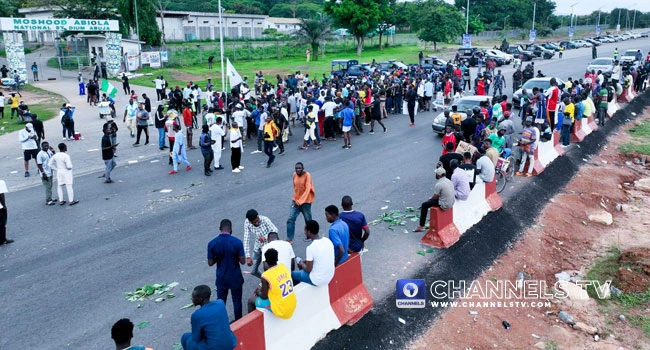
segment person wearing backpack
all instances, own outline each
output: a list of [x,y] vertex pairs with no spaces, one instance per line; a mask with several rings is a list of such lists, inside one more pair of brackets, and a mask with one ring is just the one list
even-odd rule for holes
[[72,118],[72,108],[70,104],[65,103],[62,106],[60,114],[60,119],[62,126],[62,130],[63,140],[74,140],[74,121]]

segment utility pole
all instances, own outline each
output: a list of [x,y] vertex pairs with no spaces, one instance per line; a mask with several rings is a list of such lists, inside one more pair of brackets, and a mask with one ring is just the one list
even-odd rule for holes
[[533,16],[532,23],[532,28],[534,31],[535,27],[535,23],[536,9],[536,2],[534,2]]
[[466,30],[465,34],[468,34],[469,22],[469,0],[467,0],[466,13]]
[[138,14],[137,7],[137,0],[134,0],[134,7],[135,17],[136,31],[138,50],[138,66],[140,69],[141,65],[141,58],[140,60],[141,54],[141,48],[139,30]]
[[[224,56],[223,33],[223,22],[222,13],[221,0],[218,1],[219,11],[219,26],[220,48],[220,54],[221,72],[222,92],[226,91],[225,79],[224,60]],[[227,102],[226,100],[225,105],[227,108]],[[226,95],[227,97],[227,92]]]

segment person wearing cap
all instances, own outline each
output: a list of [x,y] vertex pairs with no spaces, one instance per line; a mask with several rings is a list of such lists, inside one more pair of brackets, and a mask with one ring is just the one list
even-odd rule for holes
[[497,133],[496,134],[492,134],[487,138],[492,141],[492,145],[500,154],[503,152],[506,145],[506,141],[504,136],[506,132],[506,127],[502,126],[500,126]]
[[174,123],[173,128],[175,132],[175,140],[174,145],[172,151],[173,165],[173,169],[168,173],[171,175],[177,173],[178,167],[179,162],[183,162],[186,166],[186,171],[191,171],[191,165],[187,159],[186,152],[185,137],[181,129],[180,125]]
[[[533,121],[532,115],[525,118],[525,126],[523,130],[519,141],[519,145],[521,157],[519,170],[515,173],[518,177],[524,175],[528,177],[532,176],[535,162],[534,157],[534,152],[537,142],[539,131],[532,125]],[[524,172],[525,166],[527,159],[529,164],[527,173]]]
[[36,161],[39,172],[45,192],[45,205],[52,205],[56,204],[56,200],[52,198],[52,194],[53,176],[52,170],[49,166],[48,162],[55,153],[54,149],[53,149],[46,140],[41,145],[41,151],[37,155]]
[[165,143],[165,125],[167,120],[167,116],[164,110],[164,105],[158,105],[157,110],[155,114],[154,121],[154,125],[158,132],[158,145],[160,150],[164,150],[166,148]]
[[146,139],[145,140],[145,145],[149,144],[148,122],[150,115],[148,111],[144,109],[145,105],[142,103],[138,103],[138,108],[136,113],[137,127],[137,136],[136,141],[134,145],[139,145],[140,141],[141,133],[144,131]]
[[440,207],[443,211],[453,207],[455,200],[455,190],[452,181],[446,177],[446,172],[444,168],[438,167],[435,171],[435,176],[437,181],[434,187],[434,194],[429,200],[422,203],[421,205],[421,209],[419,225],[413,232],[423,232],[425,229],[425,224],[428,212],[431,207]]
[[105,133],[105,129],[109,131],[109,137],[110,139],[112,144],[117,144],[116,140],[118,128],[117,124],[112,116],[107,116],[106,121],[103,125],[102,130],[103,133]]
[[[14,115],[14,114],[18,115],[18,110],[20,99],[23,96],[18,92],[12,92],[9,99],[10,103],[11,112],[10,119],[13,119]],[[15,96],[17,94],[19,97]]]
[[24,156],[25,177],[30,177],[29,168],[29,161],[33,158],[36,163],[38,153],[38,149],[37,136],[34,130],[32,123],[27,123],[24,128],[19,133],[19,141],[20,141]]

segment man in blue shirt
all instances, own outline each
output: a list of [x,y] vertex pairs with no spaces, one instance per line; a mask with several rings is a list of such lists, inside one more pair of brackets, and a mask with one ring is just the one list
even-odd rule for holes
[[233,350],[237,344],[237,340],[230,328],[228,317],[224,302],[220,300],[210,302],[211,291],[209,286],[205,285],[200,285],[194,288],[192,295],[192,301],[195,306],[201,306],[191,315],[191,333],[184,333],[181,338],[181,344],[184,350]]
[[329,238],[332,242],[334,247],[334,252],[335,258],[334,262],[335,266],[345,262],[348,257],[348,252],[350,237],[348,226],[344,221],[339,218],[339,213],[338,208],[334,205],[329,205],[325,210],[326,220],[331,224],[328,232]]
[[221,234],[209,242],[207,256],[209,267],[217,263],[216,278],[217,298],[223,301],[224,305],[227,301],[228,291],[230,290],[232,295],[235,320],[242,318],[242,296],[244,279],[240,267],[246,262],[243,244],[241,240],[232,236],[232,224],[230,220],[225,219],[220,222],[220,228]]
[[114,324],[111,329],[111,337],[114,341],[116,346],[116,350],[152,350],[154,349],[149,347],[136,345],[131,346],[131,341],[133,337],[133,333],[134,325],[128,318],[123,318],[125,319],[121,319]]
[[349,235],[350,239],[349,244],[349,252],[360,252],[364,249],[365,242],[369,237],[370,231],[365,217],[363,213],[351,209],[353,205],[352,198],[347,195],[342,198],[341,205],[343,210],[340,214],[340,219],[348,225]]
[[342,129],[344,137],[344,144],[343,148],[348,150],[351,146],[350,141],[350,131],[352,127],[353,123],[354,116],[355,116],[353,107],[351,102],[346,99],[345,105],[344,109],[340,111],[340,116],[342,119]]

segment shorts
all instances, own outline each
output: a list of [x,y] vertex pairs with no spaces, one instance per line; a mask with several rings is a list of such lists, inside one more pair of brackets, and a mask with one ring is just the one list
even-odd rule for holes
[[432,98],[432,96],[424,96],[424,101],[427,102],[431,100]]
[[36,160],[39,151],[38,149],[34,149],[32,150],[24,150],[24,160],[27,161],[31,160],[32,158]]
[[343,132],[349,132],[351,130],[352,126],[343,126],[342,129]]
[[271,304],[270,299],[262,299],[261,297],[257,297],[255,301],[255,305],[257,309],[258,308],[271,309]]

